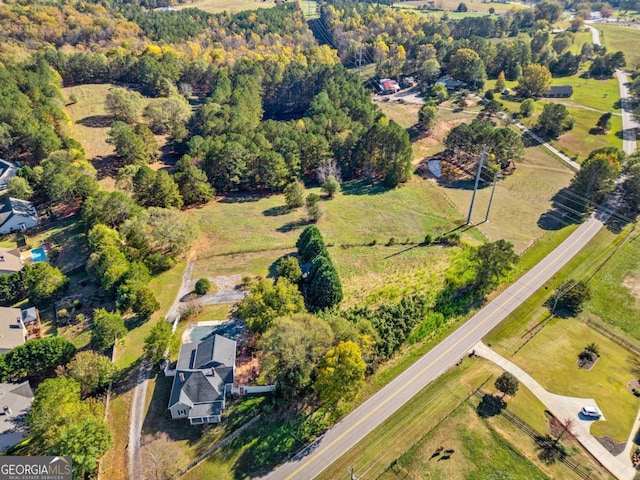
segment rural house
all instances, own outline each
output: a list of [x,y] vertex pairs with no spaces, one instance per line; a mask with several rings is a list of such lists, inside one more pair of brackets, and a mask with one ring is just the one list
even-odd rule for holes
[[396,81],[386,78],[380,80],[379,85],[382,94],[390,94],[397,93],[400,89],[400,87]]
[[11,162],[1,159],[0,160],[0,191],[4,190],[8,187],[8,183],[9,179],[15,176],[17,172],[17,166]]
[[27,437],[27,433],[24,427],[24,417],[29,412],[33,399],[33,393],[28,381],[19,384],[11,383],[0,383],[0,397],[2,401],[0,404],[0,451],[5,451],[23,440]]
[[573,94],[573,86],[551,86],[544,96],[546,98],[570,98]]
[[188,418],[191,424],[216,423],[220,422],[222,412],[225,408],[226,395],[230,393],[234,383],[236,364],[236,342],[220,335],[215,335],[198,342],[194,342],[183,344],[178,359],[168,407],[171,413],[172,419],[179,419]]
[[14,308],[0,307],[0,354],[6,353],[16,347],[25,343],[27,332],[24,322],[24,318],[27,314],[22,311],[18,308]]
[[0,247],[0,275],[6,275],[21,271],[24,265],[19,249],[11,249]]
[[38,225],[38,219],[36,210],[32,202],[9,197],[0,204],[0,234],[5,234],[34,227]]

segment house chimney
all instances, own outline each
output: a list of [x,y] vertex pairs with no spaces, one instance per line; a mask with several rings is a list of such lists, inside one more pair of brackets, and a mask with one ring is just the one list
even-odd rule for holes
[[182,372],[180,372],[179,375],[180,381],[183,382],[185,381],[184,373]]

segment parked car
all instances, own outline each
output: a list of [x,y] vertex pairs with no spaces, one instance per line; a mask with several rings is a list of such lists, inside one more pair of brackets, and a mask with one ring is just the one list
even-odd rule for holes
[[582,406],[581,413],[586,416],[595,418],[599,418],[603,415],[597,407],[586,406]]

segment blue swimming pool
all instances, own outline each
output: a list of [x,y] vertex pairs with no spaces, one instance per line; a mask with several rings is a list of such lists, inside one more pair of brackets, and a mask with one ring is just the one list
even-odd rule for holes
[[34,263],[35,262],[43,262],[47,260],[47,255],[45,249],[42,247],[41,247],[31,250],[31,257]]
[[204,339],[215,334],[219,334],[231,339],[236,340],[239,338],[246,327],[240,322],[236,320],[229,321],[226,321],[218,325],[197,326],[193,328],[189,335],[189,339],[191,342],[203,340]]

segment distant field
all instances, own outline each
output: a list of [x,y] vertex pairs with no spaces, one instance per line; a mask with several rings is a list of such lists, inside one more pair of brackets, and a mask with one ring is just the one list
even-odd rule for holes
[[252,10],[260,8],[269,8],[276,5],[273,0],[268,1],[256,0],[195,0],[193,1],[189,1],[173,7],[178,10],[189,8],[198,8],[205,11],[213,13],[218,13],[223,11],[227,11],[231,13],[235,13],[245,10]]
[[[212,13],[219,13],[225,11],[234,14],[246,10],[254,10],[260,8],[270,8],[276,5],[275,0],[192,0],[173,7],[177,10],[189,8],[198,8],[204,11]],[[313,0],[303,0],[299,3],[306,18],[315,18],[318,16],[316,12],[317,2]]]
[[640,29],[623,27],[611,24],[597,24],[592,25],[599,30],[601,35],[601,41],[606,46],[609,51],[615,51],[619,50],[623,51],[628,62],[634,58],[640,56],[640,50],[638,47],[640,44]]
[[[489,9],[493,7],[496,13],[503,13],[513,9],[524,8],[517,5],[494,2],[486,2],[475,0],[468,0],[464,2],[467,6],[468,10],[467,12],[462,12],[462,15],[472,16],[468,14],[489,14]],[[457,9],[460,2],[460,0],[436,0],[435,5],[442,10],[453,12]],[[410,1],[393,3],[395,8],[417,8],[424,5],[427,5],[429,2],[425,0],[418,0],[414,1]],[[438,11],[425,11],[425,13],[431,13],[438,14]]]
[[[550,198],[559,190],[567,185],[574,174],[542,147],[530,147],[526,149],[524,161],[518,163],[515,173],[499,182],[496,189],[489,223],[481,223],[484,219],[490,197],[490,189],[487,185],[478,192],[472,221],[490,240],[505,239],[513,243],[517,251],[521,252],[546,232],[537,225],[538,218],[551,207]],[[417,160],[431,156],[444,149],[443,142],[451,126],[475,118],[474,114],[458,113],[439,109],[439,123],[434,134],[414,142],[414,153]],[[388,103],[378,103],[382,111],[407,129],[417,122],[418,105]],[[454,203],[465,218],[469,208],[472,192],[472,181],[452,185],[444,184],[444,194]]]
[[[98,157],[107,157],[113,154],[113,147],[106,142],[109,126],[113,120],[104,107],[105,101],[109,90],[116,86],[112,84],[90,84],[62,88],[64,97],[68,100],[71,95],[77,96],[77,102],[73,104],[68,104],[65,108],[72,121],[71,136],[80,142],[85,150],[87,159],[94,159]],[[156,139],[161,148],[166,142],[166,136],[156,135]],[[106,183],[105,188],[113,190],[113,185]],[[152,100],[145,97],[145,104]]]

